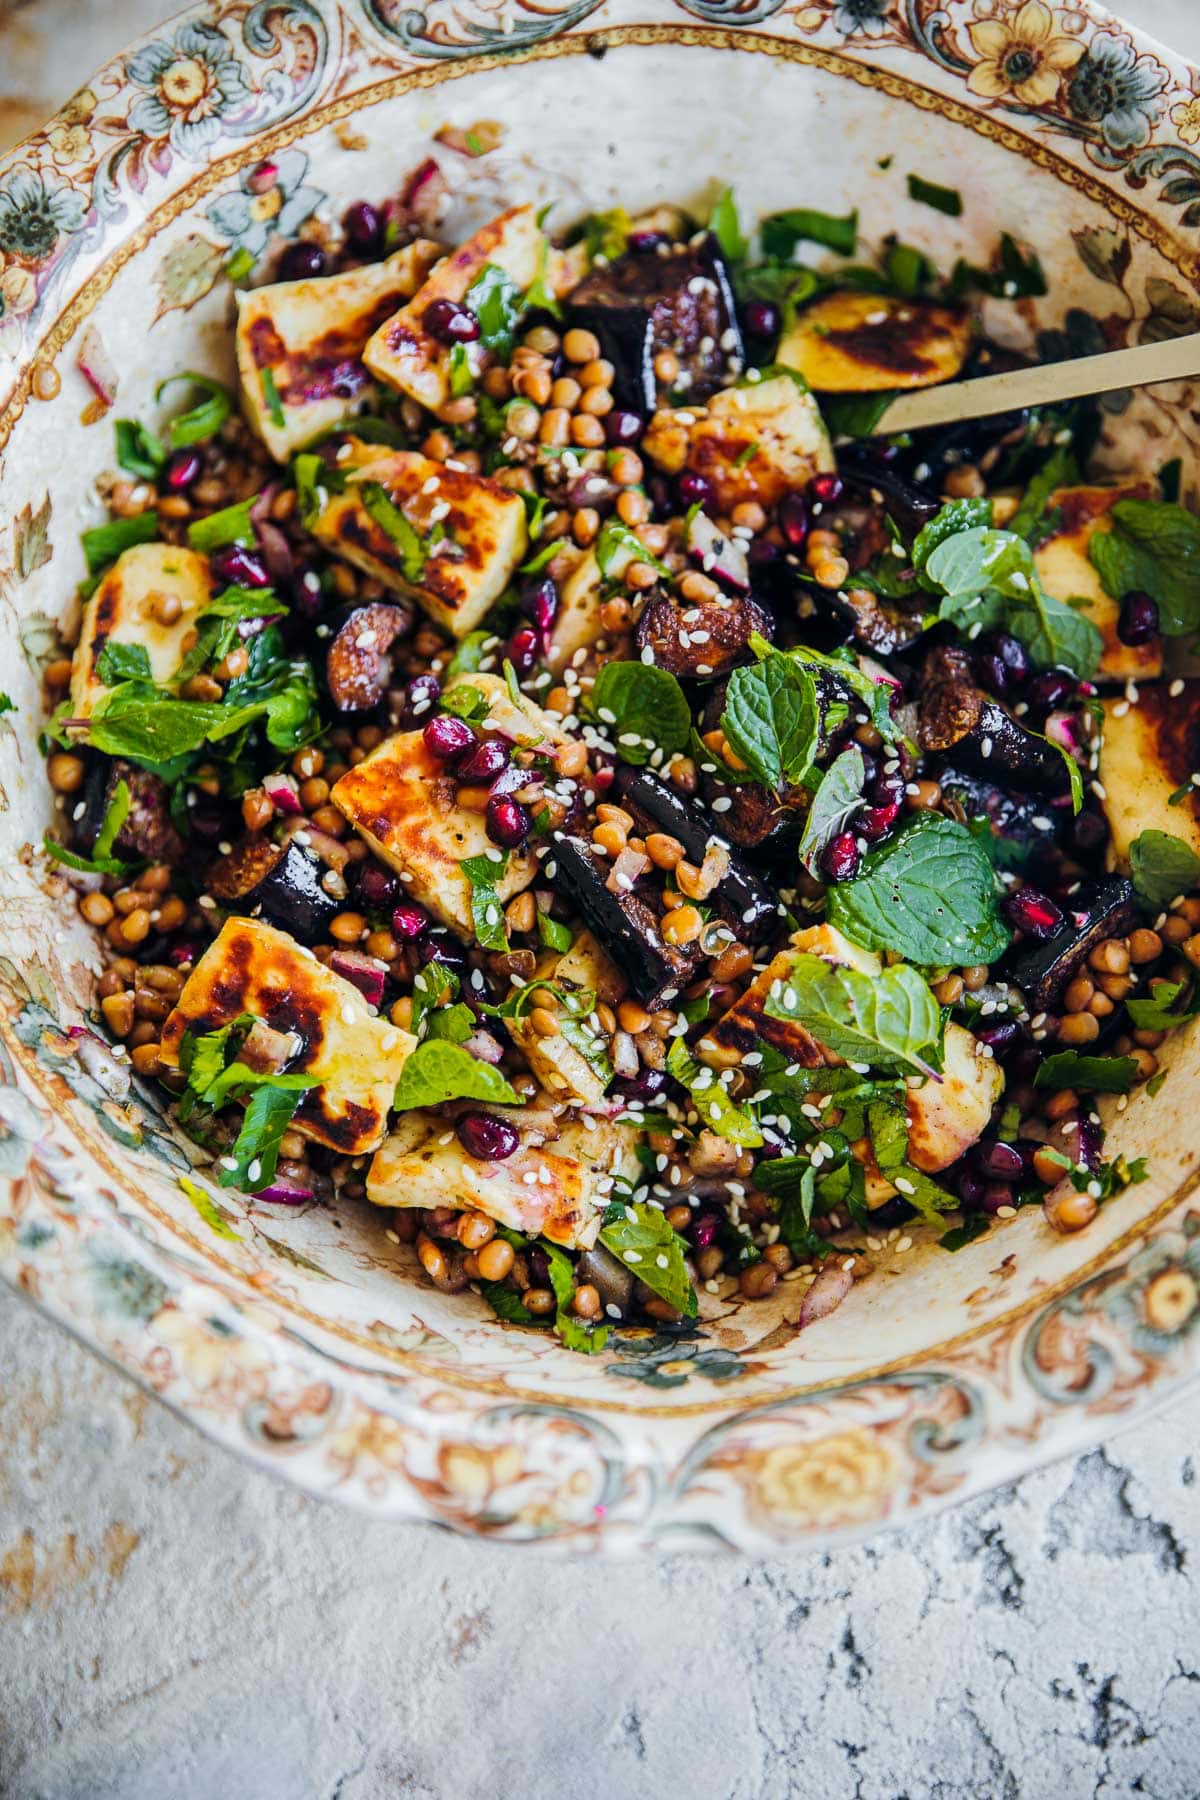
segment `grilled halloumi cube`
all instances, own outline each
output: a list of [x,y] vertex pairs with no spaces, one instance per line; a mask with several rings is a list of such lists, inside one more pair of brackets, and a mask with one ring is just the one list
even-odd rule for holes
[[554,979],[558,984],[580,991],[593,991],[598,999],[615,1006],[628,993],[628,983],[601,945],[588,930],[579,930],[569,950],[563,953],[554,966]]
[[416,1042],[414,1036],[372,1013],[359,990],[327,968],[286,933],[256,918],[230,918],[193,970],[163,1028],[159,1057],[166,1065],[177,1066],[183,1033],[201,1034],[218,1030],[247,1012],[296,1044],[285,1068],[314,1076],[321,1084],[302,1095],[293,1122],[295,1130],[347,1156],[372,1151],[382,1142],[399,1075]]
[[595,1241],[614,1176],[635,1181],[638,1167],[631,1132],[619,1124],[597,1119],[589,1130],[580,1121],[549,1122],[545,1106],[536,1108],[537,1123],[523,1119],[526,1108],[490,1108],[510,1121],[522,1134],[521,1148],[501,1162],[484,1162],[471,1157],[452,1134],[447,1143],[447,1120],[439,1114],[417,1110],[401,1115],[392,1134],[375,1154],[367,1176],[367,1197],[379,1206],[477,1209],[507,1227],[574,1249],[589,1248]]
[[[393,591],[412,597],[445,629],[460,638],[475,628],[509,583],[527,548],[526,510],[520,496],[490,479],[444,465],[414,452],[393,451],[360,463],[358,453],[347,459],[351,469],[343,492],[331,492],[308,526],[318,540]],[[367,485],[381,490],[414,531],[422,549],[417,558],[371,514],[362,494]]]
[[696,1053],[701,1060],[719,1069],[736,1067],[745,1055],[764,1041],[803,1067],[817,1067],[832,1060],[799,1021],[775,1018],[766,1012],[766,1001],[775,985],[788,980],[798,954],[815,955],[835,965],[851,967],[866,975],[877,976],[882,967],[879,957],[854,945],[830,924],[820,924],[793,934],[790,947],[779,952],[726,1013],[713,1024],[697,1044]]
[[[377,854],[403,877],[406,894],[467,940],[474,939],[470,882],[461,869],[462,860],[495,852],[482,814],[458,805],[456,783],[444,764],[427,751],[421,730],[393,735],[335,783],[330,799]],[[563,738],[556,724],[531,701],[517,708],[499,677],[477,674],[463,680],[487,694],[491,704],[486,723],[516,739],[553,748]],[[531,852],[513,852],[495,891],[501,903],[530,886],[538,864]]]
[[560,586],[559,606],[547,644],[544,661],[555,674],[567,667],[578,650],[591,648],[603,633],[600,618],[604,584],[595,555],[590,550],[582,555]]
[[462,673],[447,684],[447,692],[460,688],[469,688],[484,695],[488,703],[486,714],[478,721],[482,730],[501,732],[525,748],[539,747],[549,754],[569,740],[559,721],[522,692],[518,701],[514,699],[504,677],[491,673]]
[[[451,347],[425,330],[424,319],[430,305],[442,298],[461,303],[478,276],[489,264],[502,270],[522,293],[533,283],[546,252],[546,241],[538,225],[533,205],[510,208],[437,264],[412,300],[377,329],[365,348],[364,360],[369,370],[384,382],[435,412],[450,399]],[[478,343],[465,346],[468,364],[476,375],[486,365],[487,353]]]
[[1155,498],[1158,492],[1156,483],[1141,481],[1117,487],[1082,486],[1059,489],[1050,496],[1047,507],[1060,513],[1055,529],[1035,547],[1034,563],[1045,589],[1055,598],[1070,603],[1085,602],[1081,609],[1101,633],[1104,645],[1098,672],[1102,678],[1143,680],[1156,678],[1162,672],[1162,645],[1160,637],[1138,646],[1125,645],[1117,635],[1120,602],[1108,595],[1089,556],[1089,544],[1096,534],[1111,531],[1110,509],[1120,500]]
[[816,392],[862,392],[919,388],[951,380],[961,369],[970,349],[972,331],[969,310],[955,304],[846,290],[828,293],[804,308],[779,344],[776,361],[799,372]]
[[[152,681],[170,688],[185,654],[184,644],[198,614],[210,603],[212,586],[207,557],[188,549],[160,543],[146,543],[126,549],[103,577],[83,608],[79,640],[73,656],[70,696],[73,717],[88,718],[106,689],[96,673],[96,664],[106,644],[142,645],[147,653]],[[168,625],[158,617],[158,603],[169,594],[180,601],[179,615]]]
[[368,339],[402,302],[414,295],[441,250],[432,241],[418,240],[383,260],[332,276],[279,283],[239,291],[236,343],[244,409],[251,425],[276,460],[281,462],[352,412],[367,409],[379,391],[360,359]]
[[672,475],[686,468],[710,482],[719,511],[727,512],[738,503],[754,501],[771,508],[791,489],[802,488],[814,474],[834,470],[835,460],[827,431],[815,399],[788,375],[781,375],[753,384],[724,389],[709,400],[705,408],[679,407],[654,413],[641,447],[652,461]]
[[[581,932],[569,950],[556,957],[550,954],[538,964],[538,980],[552,985],[532,992],[532,1006],[544,1006],[559,1016],[560,1030],[556,1035],[542,1035],[531,1024],[532,1007],[520,1018],[507,1021],[509,1034],[541,1086],[556,1098],[568,1094],[585,1106],[597,1106],[603,1098],[607,1085],[575,1043],[569,1041],[575,1033],[561,1024],[571,1018],[579,1030],[592,1032],[586,1021],[597,1000],[613,1004],[627,992],[623,978],[589,933]],[[588,1013],[571,1014],[568,1003],[562,1004],[558,990],[579,996],[588,1005]],[[603,1038],[596,1037],[597,1048],[606,1048]]]
[[[1136,704],[1123,699],[1105,700],[1099,775],[1105,796],[1103,807],[1111,832],[1111,856],[1117,868],[1128,870],[1130,844],[1144,830],[1160,830],[1181,839],[1200,855],[1200,790],[1191,784],[1194,772],[1200,768],[1200,678],[1180,682],[1178,694],[1171,691],[1175,684],[1158,683],[1141,686]],[[1170,804],[1170,796],[1185,790],[1177,804]]]
[[934,1174],[952,1165],[983,1133],[1004,1087],[1004,1071],[993,1058],[985,1056],[974,1034],[955,1022],[946,1025],[943,1068],[936,1079],[911,1076],[906,1102],[909,1122],[909,1159],[917,1169]]

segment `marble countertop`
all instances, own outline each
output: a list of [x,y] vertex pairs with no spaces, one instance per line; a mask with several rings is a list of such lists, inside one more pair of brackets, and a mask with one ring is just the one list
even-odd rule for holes
[[[458,1541],[422,1528],[377,1524],[299,1495],[216,1448],[5,1290],[0,1307],[0,1792],[13,1800],[458,1800],[519,1793],[535,1800],[643,1800],[676,1792],[721,1800],[940,1800],[1137,1795],[1188,1800],[1200,1790],[1200,1514],[1194,1393],[1097,1449],[919,1527],[829,1555],[757,1562],[666,1556],[618,1564],[553,1561]],[[111,52],[169,11],[163,0],[0,0],[0,146],[30,127]],[[1200,56],[1197,0],[1125,0],[1127,15]]]

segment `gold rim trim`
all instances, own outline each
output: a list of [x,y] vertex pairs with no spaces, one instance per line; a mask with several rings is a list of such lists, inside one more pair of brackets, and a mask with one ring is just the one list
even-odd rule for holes
[[[149,1195],[139,1191],[136,1201],[153,1220],[212,1267],[236,1291],[230,1303],[268,1305],[326,1335],[442,1385],[508,1400],[618,1414],[627,1419],[703,1417],[718,1413],[750,1412],[803,1399],[838,1385],[849,1389],[930,1363],[948,1360],[981,1338],[1003,1335],[1008,1329],[1107,1270],[1127,1250],[1200,1191],[1200,1165],[1179,1186],[1083,1265],[1003,1312],[942,1341],[897,1358],[845,1374],[780,1389],[752,1399],[732,1393],[692,1404],[633,1406],[617,1400],[525,1388],[472,1375],[420,1354],[383,1345],[350,1327],[331,1322],[301,1303],[267,1289],[247,1289],[247,1274]],[[6,1020],[0,1034],[51,1112],[62,1114],[65,1082],[42,1065],[11,1031],[11,1021]],[[79,1134],[88,1152],[119,1190],[128,1185],[128,1173],[112,1158],[109,1139],[94,1136],[85,1123]],[[387,1371],[342,1361],[340,1365],[359,1378],[393,1380]],[[324,1347],[300,1338],[296,1347],[320,1357]],[[153,1245],[155,1255],[170,1257],[160,1245]],[[70,1107],[83,1105],[67,1090]],[[258,1336],[256,1328],[248,1321],[246,1332]]]
[[[627,25],[588,30],[585,23],[576,33],[502,54],[483,54],[422,67],[354,91],[265,133],[216,162],[161,203],[108,256],[65,305],[29,354],[0,418],[0,452],[5,447],[30,398],[37,364],[58,355],[113,284],[121,269],[166,227],[238,172],[322,128],[404,94],[505,67],[620,47],[671,43],[765,55],[818,69],[937,114],[1015,153],[1087,197],[1139,235],[1194,285],[1200,285],[1200,252],[1189,252],[1168,224],[1137,207],[1123,195],[1026,132],[911,78],[817,46],[793,42],[765,33],[695,25]],[[20,144],[4,160],[20,155]]]

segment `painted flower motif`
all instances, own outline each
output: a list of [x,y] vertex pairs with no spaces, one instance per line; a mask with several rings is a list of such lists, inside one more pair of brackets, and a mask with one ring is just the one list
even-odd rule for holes
[[222,196],[208,207],[206,217],[220,234],[238,249],[258,258],[273,233],[289,238],[325,198],[320,190],[302,185],[308,166],[308,156],[299,150],[284,150],[241,176],[240,191]]
[[186,157],[199,160],[220,134],[220,118],[252,97],[250,88],[226,38],[215,27],[192,23],[178,29],[171,38],[159,40],[126,60],[126,78],[147,92],[130,107],[129,127],[154,139],[167,138],[173,148]]
[[1164,1232],[1130,1259],[1124,1279],[1105,1294],[1102,1306],[1111,1319],[1128,1332],[1134,1348],[1150,1356],[1163,1357],[1173,1350],[1184,1336],[1200,1327],[1200,1227],[1190,1218],[1181,1231]]
[[875,1519],[898,1482],[898,1470],[889,1451],[873,1432],[856,1428],[807,1444],[782,1444],[750,1455],[745,1462],[754,1497],[765,1512],[794,1528],[826,1528]]
[[59,122],[50,132],[48,139],[55,162],[61,165],[85,162],[91,147],[91,136],[84,125]]
[[37,297],[36,283],[31,273],[24,267],[13,265],[0,271],[0,330],[16,322],[33,310]]
[[1026,106],[1046,105],[1056,97],[1062,75],[1076,66],[1084,55],[1084,46],[1057,31],[1054,13],[1040,0],[1028,0],[1010,17],[979,21],[968,28],[969,39],[980,60],[975,64],[967,84],[970,91],[988,99],[1015,100]]
[[1111,150],[1124,151],[1146,146],[1163,107],[1159,97],[1169,81],[1168,71],[1152,57],[1137,54],[1128,38],[1106,33],[1093,37],[1068,86],[1067,95],[1072,114],[1083,121],[1098,123],[1105,142]]
[[54,252],[62,236],[79,231],[86,211],[86,200],[66,185],[48,180],[42,174],[20,164],[0,187],[0,250],[33,264],[45,263]]
[[694,1327],[685,1327],[673,1333],[627,1332],[611,1341],[612,1350],[625,1361],[612,1365],[610,1373],[616,1377],[638,1381],[651,1387],[666,1389],[683,1386],[693,1374],[720,1381],[734,1379],[748,1373],[735,1352],[709,1345],[709,1339]]
[[1200,142],[1200,97],[1195,97],[1187,101],[1177,104],[1171,111],[1171,119],[1176,126],[1183,142],[1190,145]]
[[163,1308],[152,1321],[153,1334],[170,1349],[177,1365],[196,1389],[202,1391],[221,1389],[235,1395],[241,1390],[243,1379],[268,1366],[269,1359],[262,1348],[247,1338],[236,1336],[220,1319],[200,1318],[174,1304]]
[[832,17],[833,26],[847,38],[860,34],[869,38],[881,37],[888,28],[892,0],[839,0]]
[[77,91],[59,110],[58,116],[59,120],[71,125],[89,123],[95,112],[97,104],[95,92],[90,88],[86,87]]
[[519,1481],[524,1473],[523,1455],[516,1445],[510,1444],[487,1448],[467,1442],[444,1445],[438,1452],[438,1467],[443,1489],[469,1511],[479,1511],[502,1490]]

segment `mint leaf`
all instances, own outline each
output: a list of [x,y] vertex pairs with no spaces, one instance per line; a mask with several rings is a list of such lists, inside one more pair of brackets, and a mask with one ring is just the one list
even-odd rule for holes
[[772,789],[801,780],[811,769],[818,744],[820,720],[814,679],[804,665],[787,654],[771,651],[760,662],[734,670],[727,687],[721,726],[730,745],[759,781]]
[[606,578],[619,575],[631,560],[644,562],[667,580],[674,579],[668,567],[647,550],[633,529],[615,517],[609,517],[602,527],[596,541],[594,552],[601,575]]
[[933,551],[948,539],[969,530],[991,528],[993,519],[994,507],[992,500],[985,498],[964,498],[951,501],[943,505],[940,510],[919,532],[914,540],[911,552],[912,565],[918,574],[922,574]]
[[[1012,532],[985,527],[976,527],[947,536],[928,554],[922,571],[925,583],[946,596],[940,613],[961,626],[976,620],[990,626],[1001,622],[1024,643],[1034,660],[1044,666],[1065,666],[1084,679],[1094,674],[1104,645],[1100,632],[1085,614],[1050,596],[1039,581],[1029,544]],[[997,599],[1008,603],[1001,611]]]
[[141,479],[156,481],[166,459],[167,452],[158,437],[138,421],[126,419],[115,420],[116,455],[119,466]]
[[103,525],[84,531],[81,538],[89,576],[98,576],[128,548],[154,540],[158,534],[158,514],[153,510],[126,518],[113,520]]
[[948,216],[955,217],[961,216],[963,209],[962,197],[958,190],[945,187],[927,180],[911,172],[906,179],[910,198],[919,203],[924,204]]
[[1128,1093],[1137,1077],[1138,1065],[1134,1057],[1091,1055],[1068,1049],[1050,1056],[1037,1069],[1034,1087],[1055,1090],[1073,1088],[1092,1093]]
[[622,760],[635,766],[647,763],[656,749],[668,757],[688,744],[692,724],[689,706],[677,679],[664,669],[638,662],[610,662],[601,668],[590,697],[589,710],[610,731]]
[[1158,604],[1160,629],[1166,636],[1185,635],[1200,630],[1200,518],[1177,503],[1122,499],[1111,508],[1112,530],[1094,532],[1089,543],[1089,556],[1108,594],[1118,600],[1132,588],[1148,592]]
[[726,187],[720,193],[709,216],[708,229],[716,239],[721,252],[726,261],[732,264],[743,262],[749,247],[748,241],[742,233],[737,207],[732,188]]
[[127,783],[122,778],[117,783],[94,844],[91,857],[84,857],[65,849],[47,836],[44,841],[45,850],[56,860],[67,866],[83,871],[95,871],[121,877],[129,874],[134,866],[116,858],[113,854],[114,846],[131,809],[131,794]]
[[474,315],[480,325],[480,342],[502,360],[507,360],[513,349],[516,327],[522,304],[520,292],[507,272],[494,263],[484,265],[466,292],[463,303]]
[[416,530],[393,501],[381,484],[369,481],[359,484],[359,492],[363,506],[370,517],[401,551],[403,578],[413,583],[418,582],[424,570],[428,554],[426,545]]
[[[226,1155],[218,1159],[214,1170],[220,1186],[237,1186],[253,1192],[269,1185],[275,1174],[281,1141],[305,1092],[318,1085],[316,1079],[299,1075],[262,1075],[250,1097],[237,1138]],[[258,1076],[258,1072],[246,1070],[246,1076]]]
[[469,633],[461,640],[446,670],[446,679],[462,674],[478,672],[489,654],[497,646],[498,640],[494,632],[484,629],[480,629]]
[[998,915],[993,870],[986,853],[967,829],[941,815],[923,814],[904,825],[893,838],[868,853],[856,880],[831,885],[827,897],[828,918],[854,942],[868,949],[893,952],[924,967],[994,962],[1008,946],[1012,934]]
[[1162,980],[1150,990],[1149,997],[1139,998],[1132,997],[1126,1000],[1126,1010],[1136,1029],[1167,1032],[1200,1011],[1200,1000],[1190,983]]
[[539,940],[544,947],[562,953],[568,951],[574,941],[574,935],[569,927],[538,908],[536,918]]
[[1146,830],[1134,839],[1130,847],[1130,870],[1135,889],[1154,907],[1161,908],[1177,897],[1186,894],[1200,883],[1200,859],[1187,843],[1172,834],[1156,830]]
[[110,639],[104,645],[97,659],[96,674],[102,684],[111,687],[127,680],[150,681],[151,671],[147,649],[141,644],[116,642]]
[[811,875],[815,873],[820,856],[832,840],[846,830],[855,812],[865,803],[863,793],[865,770],[861,749],[852,747],[841,752],[823,775],[812,801],[797,852],[799,860]]
[[677,1037],[672,1042],[667,1059],[668,1073],[687,1090],[703,1125],[719,1136],[744,1147],[756,1147],[763,1143],[762,1132],[750,1113],[736,1104],[713,1070],[692,1057],[683,1039]]
[[485,854],[465,859],[458,865],[471,886],[471,904],[473,925],[477,942],[483,949],[504,952],[509,949],[502,905],[494,889],[506,872],[509,858],[506,852],[496,861]]
[[858,215],[856,211],[839,217],[815,209],[797,208],[779,212],[764,218],[761,227],[761,241],[764,254],[769,258],[785,262],[790,260],[797,245],[802,241],[815,242],[843,256],[851,256],[856,248]]
[[283,427],[286,422],[282,401],[273,372],[269,366],[264,366],[260,372],[260,381],[264,400],[272,423],[277,427]]
[[1053,531],[1058,514],[1049,510],[1050,496],[1060,488],[1070,485],[1079,479],[1078,462],[1071,446],[1056,446],[1041,468],[1030,480],[1020,504],[1008,523],[1007,529],[1036,547]]
[[603,1324],[592,1326],[574,1314],[571,1309],[575,1288],[575,1271],[570,1259],[561,1249],[543,1237],[537,1245],[547,1259],[550,1284],[556,1300],[555,1330],[567,1348],[583,1354],[595,1354],[603,1349],[608,1337],[608,1327]]
[[873,977],[809,954],[799,954],[786,980],[773,985],[764,1008],[770,1017],[799,1022],[823,1045],[847,1061],[887,1072],[898,1071],[928,1074],[941,1063],[942,1013],[927,983],[911,965],[900,963]]
[[458,1045],[443,1040],[428,1040],[419,1044],[404,1064],[395,1093],[394,1106],[397,1111],[433,1106],[450,1099],[469,1098],[496,1105],[520,1106],[522,1100],[496,1068],[479,1060]]
[[456,999],[461,989],[458,975],[446,965],[435,960],[418,970],[413,980],[410,1028],[413,1034],[419,1036],[424,1019],[441,1007],[444,1001]]
[[697,1298],[686,1269],[684,1242],[667,1222],[663,1212],[641,1203],[628,1207],[619,1205],[611,1210],[618,1215],[603,1226],[599,1234],[600,1242],[627,1267],[634,1276],[685,1317],[695,1317],[698,1312]]
[[201,390],[204,397],[197,405],[175,417],[167,428],[171,449],[178,449],[204,441],[213,436],[231,415],[234,408],[233,397],[224,385],[210,376],[190,371],[160,381],[155,393],[155,400],[160,402],[167,389],[181,381]]
[[987,1233],[991,1223],[989,1216],[985,1213],[976,1213],[967,1216],[960,1225],[944,1232],[939,1239],[939,1247],[948,1252],[955,1253]]
[[215,549],[234,544],[244,547],[252,547],[256,540],[254,525],[250,515],[257,496],[253,496],[192,522],[188,527],[189,546],[200,553],[209,554]]
[[[902,741],[904,734],[891,715],[891,700],[897,689],[891,681],[877,679],[859,668],[852,653],[825,654],[806,646],[798,646],[785,654],[803,668],[826,670],[864,703],[870,722],[888,743]],[[751,646],[760,657],[769,650],[764,640],[751,637]]]

